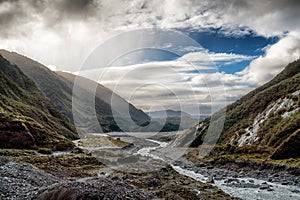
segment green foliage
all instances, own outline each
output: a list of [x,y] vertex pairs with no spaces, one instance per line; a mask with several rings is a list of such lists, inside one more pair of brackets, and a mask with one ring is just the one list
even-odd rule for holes
[[54,148],[57,142],[62,141],[69,142],[69,139],[77,139],[78,137],[75,128],[54,106],[49,100],[45,98],[42,92],[36,87],[35,83],[31,80],[16,66],[11,64],[0,56],[0,109],[2,113],[0,117],[1,118],[0,125],[1,148],[36,148],[36,146],[41,146],[49,148]]
[[300,129],[299,129],[296,131],[287,138],[276,150],[272,155],[271,158],[274,159],[284,159],[295,158],[299,158],[300,156]]
[[[290,94],[300,90],[300,59],[288,65],[280,74],[279,74],[272,80],[264,85],[254,90],[231,105],[227,106],[226,117],[223,131],[219,141],[220,144],[227,144],[230,142],[234,135],[239,136],[245,133],[245,128],[250,127],[253,123],[254,119],[258,114],[263,112],[270,105],[280,99],[289,98],[296,102],[296,106],[286,109],[281,109],[275,114],[271,114],[260,126],[258,134],[260,139],[255,144],[274,148],[284,144],[285,143],[292,144],[289,140],[294,139],[291,135],[300,128],[300,112],[297,112],[287,118],[282,118],[280,114],[296,109],[300,104],[300,100],[299,96],[294,96]],[[201,145],[204,137],[207,132],[207,128],[198,133],[198,136],[192,144],[195,146]],[[204,126],[208,127],[211,119],[208,119],[203,122]],[[221,111],[212,115],[215,120],[222,111]]]
[[53,153],[51,149],[47,148],[38,148],[37,152],[41,154],[49,155]]

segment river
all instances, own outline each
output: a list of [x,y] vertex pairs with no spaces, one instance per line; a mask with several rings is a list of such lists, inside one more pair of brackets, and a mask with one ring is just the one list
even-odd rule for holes
[[214,179],[212,185],[216,186],[225,192],[233,196],[246,200],[251,200],[255,199],[260,200],[264,200],[268,199],[273,200],[295,200],[300,199],[300,188],[296,186],[290,185],[284,185],[281,183],[270,182],[254,178],[240,176],[236,177],[234,172],[227,170],[215,168],[211,169],[203,168],[199,168],[195,167],[192,163],[183,158],[180,158],[175,162],[170,163],[169,160],[167,161],[166,156],[163,152],[164,149],[168,148],[169,143],[165,142],[157,141],[159,140],[131,137],[132,134],[128,135],[123,134],[111,135],[112,136],[120,138],[123,140],[134,144],[136,147],[135,149],[131,149],[131,154],[135,156],[150,157],[154,159],[163,162],[169,162],[172,168],[176,171],[181,174],[192,178],[200,182],[208,182],[211,178],[211,174],[221,175]]

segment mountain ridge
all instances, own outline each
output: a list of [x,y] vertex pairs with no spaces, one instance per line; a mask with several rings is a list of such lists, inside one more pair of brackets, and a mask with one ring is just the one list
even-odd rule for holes
[[[76,76],[69,73],[68,78],[64,72],[65,77],[58,73],[53,72],[43,65],[25,56],[12,52],[4,50],[0,50],[0,54],[11,62],[18,65],[19,64],[20,69],[30,78],[31,78],[45,95],[49,99],[53,102],[57,109],[61,111],[71,122],[74,122],[73,117],[72,107],[73,89],[73,84],[72,80]],[[108,102],[103,100],[103,98],[110,99],[110,98],[105,96],[105,94],[113,94],[110,90],[99,84],[95,82],[91,84],[97,84],[98,93],[95,98],[95,104],[97,117],[98,121],[101,125],[100,129],[98,125],[86,123],[82,129],[82,131],[87,132],[102,132],[121,131],[112,116],[112,112],[111,107]],[[131,117],[140,125],[146,123],[150,120],[149,116],[142,111],[136,108],[132,104],[128,104],[132,113]],[[79,112],[79,118],[85,119],[90,113]],[[81,107],[81,111],[94,109],[90,106],[85,108],[83,104]],[[92,96],[85,89],[80,91],[88,96]],[[127,122],[126,116],[122,118],[124,118],[124,124],[128,123]],[[86,103],[83,101],[90,101],[88,98],[81,102]],[[84,77],[79,79],[84,80]],[[106,93],[102,96],[101,93]],[[118,95],[114,95],[116,96],[121,99]],[[77,99],[83,100],[78,97]],[[71,75],[73,78],[70,78]]]
[[[300,114],[299,110],[300,104],[300,99],[299,95],[300,87],[300,59],[299,59],[287,65],[286,68],[269,82],[252,91],[237,101],[227,106],[224,128],[217,144],[237,145],[241,147],[244,146],[258,145],[273,148],[273,154],[272,158],[278,158],[299,157],[300,155],[289,151],[284,156],[279,152],[281,146],[281,151],[285,151],[287,144],[298,144],[298,141],[292,142],[293,139],[298,138],[300,126]],[[203,139],[207,133],[207,128],[202,127],[208,127],[211,117],[199,124],[199,127],[196,138],[191,145],[193,148],[203,144]],[[214,114],[213,117],[219,118],[217,115],[223,111]],[[292,136],[294,134],[297,136]]]
[[148,112],[148,115],[153,118],[162,118],[165,114],[166,116],[164,117],[188,117],[192,118],[192,116],[191,115],[187,113],[182,111],[177,111],[168,109],[166,110],[161,110],[150,112]]
[[25,75],[17,66],[12,64],[0,55],[0,99],[1,97],[0,105],[1,117],[0,135],[1,139],[0,146],[3,148],[29,148],[46,147],[56,150],[72,148],[74,146],[71,140],[79,138],[74,127],[54,106],[43,94],[36,86],[34,82]]

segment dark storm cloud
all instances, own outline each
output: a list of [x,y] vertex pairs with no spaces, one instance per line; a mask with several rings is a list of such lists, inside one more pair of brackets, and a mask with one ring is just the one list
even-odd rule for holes
[[9,3],[18,1],[20,0],[0,0],[0,5],[1,3],[5,3],[9,2]]
[[86,1],[80,0],[65,0],[63,1],[57,0],[55,1],[51,1],[48,4],[49,11],[48,16],[44,16],[46,17],[46,21],[59,22],[55,20],[85,20],[92,17],[95,17],[97,13],[95,12],[99,11],[99,7],[100,5],[97,1],[93,0],[84,0]]
[[62,12],[70,13],[71,14],[75,14],[89,12],[96,6],[94,0],[84,0],[86,1],[80,0],[66,0],[64,1],[55,1],[56,8]]
[[[183,19],[177,16],[190,16],[185,20],[188,20],[195,16],[206,16],[201,20],[193,21],[191,25],[197,28],[206,26],[216,28],[222,28],[219,30],[234,29],[240,25],[247,26],[255,30],[257,29],[262,34],[278,30],[279,32],[292,29],[299,24],[300,14],[300,0],[251,0],[218,0],[214,1],[206,0],[188,0],[184,1],[178,0],[171,3],[167,1],[157,0],[140,1],[118,0],[111,1],[107,0],[0,0],[0,26],[1,30],[0,37],[6,37],[13,36],[22,32],[31,32],[30,27],[22,27],[28,23],[33,23],[37,22],[49,29],[64,28],[64,22],[77,21],[87,22],[94,19],[94,21],[108,23],[103,25],[103,27],[109,27],[144,24],[157,25],[172,22],[181,28],[190,28],[188,27],[180,27],[180,25],[185,26],[190,23],[185,24]],[[270,23],[270,15],[277,23]],[[231,27],[225,27],[231,24],[236,25]],[[156,21],[152,19],[162,19]]]
[[22,9],[18,0],[0,0],[0,28],[1,32],[0,33],[0,37],[8,38],[16,34],[14,30],[15,26],[19,24],[25,23],[30,17],[25,10]]
[[[0,0],[0,30],[1,28],[0,37],[8,38],[15,36],[23,31],[21,26],[25,26],[28,23],[35,23],[33,22],[41,23],[48,28],[55,27],[56,25],[60,25],[67,21],[82,20],[88,20],[88,19],[96,16],[96,11],[99,11],[100,4],[95,0],[28,0],[24,1],[18,0]],[[25,32],[29,34],[32,30],[26,28]]]

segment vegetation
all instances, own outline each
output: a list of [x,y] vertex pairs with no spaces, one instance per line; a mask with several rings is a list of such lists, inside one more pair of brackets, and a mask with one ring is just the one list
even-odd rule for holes
[[[260,114],[269,109],[279,101],[285,99],[292,99],[295,104],[289,107],[284,107],[275,112],[271,112],[259,127],[257,134],[258,140],[252,144],[258,146],[262,146],[265,148],[271,148],[274,150],[268,153],[269,156],[275,154],[270,158],[279,158],[283,159],[292,157],[295,158],[299,157],[299,150],[294,149],[299,147],[300,112],[295,109],[300,107],[300,95],[290,95],[296,91],[300,91],[300,60],[297,60],[286,67],[282,72],[269,82],[246,95],[239,100],[227,107],[224,129],[218,142],[219,144],[224,145],[229,144],[236,145],[241,135],[246,133],[245,128],[253,128],[254,119]],[[208,126],[210,122],[210,117],[202,122],[204,129],[198,130],[197,137],[194,141],[191,146],[196,147],[203,144],[203,139],[207,133]],[[221,116],[222,110],[213,115],[213,118],[218,120]],[[282,117],[281,115],[292,110],[296,111],[287,117]]]
[[[129,106],[130,114],[132,116],[122,116],[121,122],[123,126],[129,130],[131,129],[131,124],[127,123],[132,119],[136,124],[141,125],[149,123],[150,119],[143,111],[139,110],[114,93],[110,90],[95,82],[81,77],[80,82],[81,89],[78,90],[78,94],[74,96],[80,104],[78,114],[78,119],[84,119],[81,121],[86,121],[85,124],[80,124],[83,126],[81,131],[88,132],[101,132],[122,131],[118,126],[112,115],[111,100],[112,96],[125,106]],[[58,72],[56,73],[39,63],[19,54],[2,50],[0,50],[0,55],[1,55],[12,63],[16,64],[38,87],[44,94],[54,104],[56,108],[72,122],[74,122],[72,108],[73,86],[76,76],[69,73]],[[87,117],[90,116],[90,111],[95,108],[98,121],[101,127],[91,122]],[[91,85],[97,88],[95,96],[90,88]],[[94,104],[89,104],[93,97],[95,101]],[[114,112],[118,112],[117,108]],[[90,97],[92,98],[85,98]]]
[[35,83],[28,78],[17,66],[11,64],[0,55],[0,139],[0,148],[31,148],[44,147],[54,149],[54,150],[60,147],[60,149],[68,149],[73,147],[73,144],[70,140],[78,138],[75,127],[70,123],[68,119],[61,114],[48,99],[46,99],[41,91],[36,87]]
[[62,155],[53,155],[46,153],[50,150],[44,148],[37,151],[46,151],[43,156],[38,155],[34,150],[5,149],[0,149],[0,155],[2,159],[13,160],[11,161],[29,163],[39,168],[44,170],[53,175],[59,177],[63,179],[80,178],[86,177],[97,176],[99,170],[105,166],[102,163],[92,156],[81,153],[73,153]]

